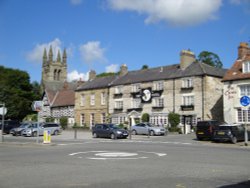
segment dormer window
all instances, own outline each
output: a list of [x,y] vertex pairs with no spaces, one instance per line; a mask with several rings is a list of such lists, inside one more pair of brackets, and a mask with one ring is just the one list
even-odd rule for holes
[[250,61],[246,62],[245,61],[242,65],[243,74],[244,73],[250,73]]

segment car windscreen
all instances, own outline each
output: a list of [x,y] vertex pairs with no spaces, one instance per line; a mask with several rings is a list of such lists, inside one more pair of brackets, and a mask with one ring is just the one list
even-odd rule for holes
[[232,130],[232,126],[219,126],[215,129],[220,130]]
[[113,124],[109,124],[108,127],[112,129],[119,129],[119,127]]

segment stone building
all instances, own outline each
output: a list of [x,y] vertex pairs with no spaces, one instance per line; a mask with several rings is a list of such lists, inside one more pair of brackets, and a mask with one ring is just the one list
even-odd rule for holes
[[77,124],[81,126],[86,126],[91,128],[95,123],[105,123],[109,117],[108,108],[109,103],[108,99],[109,91],[109,86],[116,77],[117,76],[99,77],[101,78],[96,77],[96,75],[95,71],[90,71],[89,76],[89,81],[88,81],[81,86],[78,87],[75,92],[75,119]]
[[224,84],[224,113],[225,121],[228,123],[245,123],[245,121],[250,124],[250,110],[249,106],[244,109],[243,108],[243,107],[240,103],[240,99],[242,96],[246,96],[250,97],[250,48],[247,43],[240,43],[239,47],[238,48],[238,57],[237,59],[232,66],[227,72],[222,80]]
[[172,65],[134,71],[128,71],[127,65],[121,65],[120,75],[101,78],[92,78],[81,87],[76,90],[76,101],[75,105],[76,121],[81,125],[91,126],[95,123],[101,123],[108,119],[111,122],[117,124],[131,122],[133,125],[138,118],[139,121],[143,113],[148,113],[150,117],[150,122],[159,125],[168,125],[168,114],[172,111],[181,115],[182,124],[195,125],[198,120],[212,119],[223,120],[223,103],[222,95],[223,85],[221,81],[226,71],[225,69],[216,68],[200,62],[197,62],[195,56],[191,51],[183,50],[180,56],[180,63]]
[[41,89],[43,93],[43,97],[42,100],[44,105],[42,109],[39,113],[39,117],[41,121],[45,121],[48,118],[54,118],[56,122],[59,122],[60,118],[64,117],[68,117],[68,123],[71,127],[74,123],[74,115],[75,95],[74,91],[77,87],[79,83],[77,82],[73,82],[67,83],[67,56],[65,48],[62,57],[60,51],[58,51],[56,60],[53,59],[53,53],[52,48],[50,45],[49,53],[44,49],[42,69]]
[[[221,82],[226,70],[209,66],[209,65],[196,61],[195,55],[191,51],[183,50],[180,56],[180,64],[159,67],[134,71],[128,71],[112,83],[109,90],[109,111],[113,123],[123,123],[130,120],[128,119],[133,115],[133,123],[138,119],[140,119],[143,113],[148,113],[150,116],[150,122],[160,125],[164,125],[168,124],[168,116],[169,112],[179,113],[183,124],[195,125],[197,121],[201,120],[212,119],[223,120],[223,104],[222,93],[223,85]],[[124,66],[121,70],[127,70]]]

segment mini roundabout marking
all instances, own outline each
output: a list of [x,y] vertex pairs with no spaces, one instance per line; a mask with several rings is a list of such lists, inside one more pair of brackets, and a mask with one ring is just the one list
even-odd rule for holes
[[163,157],[167,155],[166,153],[149,152],[143,151],[131,152],[111,151],[88,151],[84,152],[79,152],[67,154],[70,156],[75,157],[80,159],[85,158],[85,159],[98,160],[131,160],[144,159],[156,157]]

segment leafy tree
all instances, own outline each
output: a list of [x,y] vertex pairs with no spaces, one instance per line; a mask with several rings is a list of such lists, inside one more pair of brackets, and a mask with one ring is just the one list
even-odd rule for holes
[[144,113],[142,116],[141,120],[143,121],[141,122],[149,122],[149,114],[148,113]]
[[171,125],[171,127],[177,127],[177,126],[180,122],[180,115],[176,113],[172,112],[168,114],[168,120]]
[[214,67],[221,68],[223,67],[223,65],[218,55],[212,52],[204,51],[202,51],[198,56],[198,61],[200,61]]
[[148,69],[150,67],[147,65],[143,65],[141,69],[144,70],[144,69]]
[[13,119],[20,120],[20,121],[28,114],[32,114],[32,112],[31,105],[33,101],[38,99],[40,96],[34,93],[32,84],[30,84],[30,78],[27,72],[16,69],[4,68],[6,67],[0,66],[0,102],[4,102],[8,111],[6,115],[6,119]]
[[68,118],[66,117],[61,117],[60,120],[60,124],[64,130],[65,128],[66,130],[68,123]]

